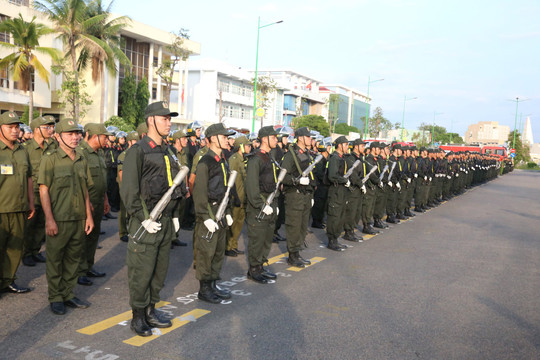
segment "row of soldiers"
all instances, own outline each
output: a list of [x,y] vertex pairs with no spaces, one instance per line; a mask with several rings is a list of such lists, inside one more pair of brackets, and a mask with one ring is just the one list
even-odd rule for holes
[[[169,327],[172,323],[154,310],[167,272],[171,244],[178,239],[178,232],[192,202],[195,224],[193,234],[194,267],[200,284],[198,298],[214,304],[231,297],[231,292],[216,285],[225,255],[233,256],[244,253],[238,249],[238,238],[245,222],[247,226],[249,278],[262,284],[277,277],[265,266],[279,227],[284,223],[287,243],[289,264],[300,268],[311,262],[301,256],[311,216],[312,227],[326,228],[329,249],[343,251],[347,247],[337,242],[344,230],[343,239],[358,242],[363,240],[354,232],[358,225],[364,233],[372,234],[388,225],[384,222],[397,222],[414,214],[410,211],[414,199],[414,210],[420,212],[474,184],[494,178],[497,173],[496,160],[486,156],[466,154],[445,155],[437,151],[373,142],[367,146],[361,139],[350,142],[342,136],[332,143],[316,136],[306,128],[298,128],[293,135],[286,129],[276,130],[271,126],[261,128],[256,137],[235,136],[221,124],[210,125],[204,132],[205,138],[202,142],[202,126],[193,123],[187,132],[170,133],[172,113],[165,102],[156,102],[146,108],[144,129],[126,135],[128,149],[117,157],[117,179],[121,196],[120,235],[127,237],[127,259],[130,302],[133,311],[132,330],[143,337],[151,335],[151,327]],[[73,291],[76,282],[87,276],[105,276],[92,267],[101,218],[109,209],[103,149],[110,134],[101,124],[86,124],[86,141],[81,143],[81,130],[73,120],[65,119],[56,124],[57,150],[46,150],[36,175],[47,238],[47,276],[51,309],[56,314],[65,314],[65,305],[80,308],[88,307],[88,303],[75,297]],[[34,208],[35,195],[20,193],[19,198],[29,197],[26,206],[14,211],[21,214]],[[8,276],[2,275],[3,285],[16,290],[14,271]],[[17,127],[19,123],[11,114],[5,117],[7,125]],[[28,165],[24,176],[31,185],[34,173]],[[181,184],[175,184],[176,176],[189,170]],[[52,122],[43,125],[52,136]],[[160,201],[171,190],[167,203]],[[2,167],[2,174],[11,172],[9,167]],[[25,168],[11,165],[18,172]],[[19,148],[12,143],[11,152]],[[97,176],[103,183],[97,186]],[[15,247],[11,242],[5,249]],[[220,213],[223,204],[228,206]],[[5,189],[0,183],[0,193]]]

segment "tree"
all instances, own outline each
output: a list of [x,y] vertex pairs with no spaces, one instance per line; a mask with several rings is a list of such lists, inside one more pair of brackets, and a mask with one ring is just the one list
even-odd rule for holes
[[[522,161],[530,161],[530,150],[529,146],[523,144],[522,139],[520,133],[516,131],[515,142],[515,153],[516,155],[514,159],[515,162],[518,163]],[[514,131],[511,131],[508,137],[508,141],[509,147],[512,147],[514,144]]]
[[165,47],[166,52],[171,53],[170,58],[162,60],[156,72],[166,85],[165,96],[164,100],[170,103],[170,95],[172,87],[174,72],[177,65],[180,61],[184,61],[188,59],[191,53],[191,52],[184,47],[184,41],[190,38],[188,34],[189,30],[181,28],[177,34],[176,33],[173,43]]
[[110,126],[114,126],[118,128],[118,129],[127,133],[128,133],[135,130],[137,128],[130,123],[126,121],[122,118],[117,116],[112,116],[103,124],[107,127]]
[[295,130],[301,127],[308,127],[309,129],[318,131],[322,136],[326,137],[330,136],[330,132],[329,125],[325,118],[319,115],[305,115],[299,117],[293,118],[292,124]]
[[338,125],[337,123],[334,129],[334,133],[345,135],[347,135],[351,132],[355,132],[359,133],[360,131],[359,129],[353,126],[349,126],[348,124],[344,123],[339,123]]
[[[262,108],[264,111],[264,115],[261,119],[261,127],[263,127],[263,119],[266,117],[268,108],[270,104],[270,97],[269,95],[277,91],[277,84],[274,79],[268,76],[261,76],[257,78],[257,99],[256,103],[258,108]],[[251,85],[254,86],[254,79],[253,77]]]
[[0,60],[0,69],[10,69],[13,73],[13,80],[21,83],[23,89],[29,93],[29,103],[28,107],[29,115],[28,119],[33,119],[33,94],[34,88],[32,78],[35,74],[49,85],[49,80],[50,74],[34,53],[39,53],[44,54],[50,57],[56,62],[60,56],[60,52],[56,49],[48,47],[39,47],[39,41],[41,37],[54,31],[42,24],[35,22],[35,15],[30,22],[26,22],[20,13],[18,18],[8,19],[0,23],[0,32],[5,32],[10,34],[13,39],[13,44],[4,42],[0,42],[0,46],[6,48],[10,49],[14,52]]
[[[335,132],[335,127],[338,125],[337,122],[339,119],[339,108],[341,104],[345,104],[345,100],[338,94],[330,94],[328,101],[329,116],[328,114],[330,127],[332,130],[332,132]],[[346,121],[346,119],[342,119],[342,121]]]
[[[83,119],[88,110],[88,106],[92,105],[93,101],[91,97],[85,92],[86,84],[85,80],[75,80],[75,76],[73,72],[64,70],[63,74],[63,78],[61,89],[56,91],[61,102],[61,106],[69,117],[80,120]],[[78,102],[78,113],[75,112],[75,104]],[[58,73],[58,68],[53,68],[53,72]]]
[[150,95],[148,88],[148,84],[146,78],[143,77],[139,82],[137,86],[135,97],[135,102],[137,110],[136,116],[136,120],[135,124],[136,126],[142,122],[144,122],[144,113],[149,101]]
[[126,27],[130,19],[126,16],[110,19],[112,2],[105,9],[101,0],[95,0],[88,4],[86,17],[90,18],[101,15],[107,16],[88,28],[88,34],[92,36],[99,46],[92,49],[86,48],[82,50],[78,60],[80,69],[85,69],[90,62],[92,71],[92,79],[95,85],[99,81],[101,85],[100,110],[100,123],[105,122],[105,110],[103,106],[105,99],[105,67],[114,77],[117,73],[116,60],[125,68],[130,72],[132,64],[122,50],[122,39],[119,32]]
[[395,122],[394,125],[394,129],[401,129],[401,122]]
[[70,60],[72,81],[76,85],[71,87],[74,92],[73,95],[72,112],[74,117],[78,122],[80,115],[80,95],[77,91],[79,88],[79,71],[77,55],[86,51],[92,54],[102,51],[99,39],[90,34],[89,29],[93,26],[105,20],[108,14],[102,14],[89,17],[88,5],[85,0],[43,0],[43,2],[34,1],[34,7],[45,13],[54,24],[54,31],[59,34],[58,38],[62,39],[65,47],[65,58]]
[[121,108],[120,115],[126,122],[131,124],[135,126],[138,124],[137,116],[138,112],[138,108],[135,99],[137,88],[135,77],[131,73],[127,73],[125,77],[122,82],[120,89],[120,94]]
[[380,132],[387,131],[392,129],[393,125],[390,121],[383,116],[383,112],[381,108],[377,107],[374,112],[374,115],[368,119],[368,134],[375,137],[378,137]]
[[[29,112],[29,106],[25,106],[24,110],[20,118],[20,119],[24,124],[29,125],[32,123],[29,121],[30,117]],[[41,115],[35,111],[33,114],[33,119],[35,119]]]

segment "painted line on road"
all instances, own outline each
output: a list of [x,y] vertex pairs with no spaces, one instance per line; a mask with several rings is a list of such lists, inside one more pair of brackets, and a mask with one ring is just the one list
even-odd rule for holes
[[269,265],[270,265],[275,263],[283,259],[286,259],[288,256],[288,252],[281,254],[273,257],[267,260],[268,264]]
[[368,240],[376,236],[378,234],[363,234],[361,235],[363,239],[364,240]]
[[134,346],[141,346],[166,334],[174,330],[191,322],[193,322],[197,319],[211,312],[203,309],[195,309],[171,320],[172,326],[168,328],[157,329],[153,328],[153,335],[146,337],[139,336],[135,336],[122,342]]
[[[105,330],[117,325],[121,322],[129,320],[132,318],[132,311],[127,311],[120,314],[109,318],[94,324],[81,329],[77,330],[80,334],[93,335],[97,333]],[[157,308],[170,304],[170,302],[161,301],[154,306]]]
[[311,265],[307,265],[303,268],[295,267],[290,267],[286,269],[292,271],[297,272],[301,271],[318,263],[326,259],[327,258],[319,257],[314,257],[308,260],[312,261],[311,262]]

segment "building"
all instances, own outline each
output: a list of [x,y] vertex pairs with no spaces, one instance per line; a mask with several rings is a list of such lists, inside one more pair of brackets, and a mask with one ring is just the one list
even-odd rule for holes
[[343,85],[325,84],[319,89],[324,101],[324,105],[322,114],[329,122],[332,127],[341,123],[356,127],[362,133],[364,132],[366,115],[369,117],[369,105],[371,100],[366,95],[355,89]]
[[[290,70],[283,69],[279,70],[258,70],[258,79],[266,77],[274,80],[279,89],[283,90],[281,102],[282,106],[277,102],[274,106],[276,113],[280,111],[280,119],[279,124],[286,126],[290,126],[292,118],[304,115],[322,115],[324,106],[326,101],[319,90],[321,82],[311,77]],[[250,71],[253,76],[255,71]]]
[[[131,61],[133,66],[132,73],[139,82],[143,77],[147,79],[151,102],[163,100],[166,86],[156,72],[158,65],[171,56],[166,50],[166,46],[174,41],[174,34],[132,20],[120,34],[125,39],[123,51]],[[103,80],[96,83],[92,82],[90,70],[83,72],[80,78],[85,80],[86,86],[85,91],[94,102],[88,107],[85,117],[80,119],[81,123],[107,121],[111,116],[119,114],[119,96],[120,86],[126,73],[121,66],[119,71],[114,75],[105,70]],[[63,79],[61,75],[51,75],[50,87],[40,78],[36,77],[34,83],[34,111],[45,114],[52,114],[58,117],[63,116],[63,111],[57,92],[61,87]],[[17,84],[12,81],[11,75],[4,71],[0,73],[0,111],[12,110],[22,114],[29,101],[28,94],[18,88]],[[188,84],[187,67],[187,61],[180,63],[173,79],[170,103],[171,110],[179,112],[180,116],[172,121],[183,123],[191,121],[186,117],[186,109],[184,91]],[[54,26],[43,14],[33,9],[31,2],[23,0],[0,0],[0,19],[17,17],[20,12],[24,19],[30,21],[35,14],[37,21],[50,27]],[[52,34],[42,38],[40,46],[54,47],[62,51],[64,44]],[[184,40],[184,47],[194,55],[200,54],[200,44],[190,40]],[[50,70],[52,65],[50,60],[45,56],[40,57],[46,69]],[[10,50],[2,49],[0,53],[0,57],[8,54]],[[6,34],[0,34],[0,40],[6,39]]]
[[218,60],[206,58],[190,62],[188,72],[188,78],[186,112],[188,118],[207,124],[222,122],[227,126],[245,131],[251,131],[252,127],[257,131],[261,126],[281,124],[282,117],[283,89],[279,88],[267,94],[268,101],[261,106],[265,109],[263,116],[256,116],[255,123],[253,121],[253,89],[252,76],[250,72]]
[[530,145],[530,153],[531,161],[536,162],[534,163],[540,164],[540,143],[537,143]]
[[507,142],[510,131],[509,126],[501,125],[497,122],[491,121],[483,121],[476,124],[470,125],[466,131],[464,140],[467,145],[503,145]]
[[530,118],[531,117],[527,116],[522,134],[524,134],[522,136],[523,144],[531,146],[534,142],[532,128]]

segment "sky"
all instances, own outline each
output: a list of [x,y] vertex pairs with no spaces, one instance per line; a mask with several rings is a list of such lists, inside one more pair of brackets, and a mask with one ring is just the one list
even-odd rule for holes
[[[368,78],[385,80],[370,84],[372,108],[381,107],[385,117],[393,123],[402,121],[405,102],[404,128],[415,129],[422,123],[434,123],[463,136],[468,125],[482,121],[497,121],[513,130],[516,117],[516,98],[520,98],[517,114],[518,129],[521,117],[524,126],[526,116],[530,115],[535,142],[540,142],[540,6],[539,0],[456,0],[452,1],[432,0],[403,1],[377,0],[355,0],[194,1],[160,0],[150,4],[139,0],[115,0],[112,11],[164,30],[176,32],[181,28],[188,28],[191,39],[201,44],[201,58],[215,58],[246,69],[254,69],[258,16],[262,25],[281,20],[284,22],[260,29],[259,69],[289,69],[328,84],[341,84],[367,93]],[[405,97],[418,99],[404,101]]]

